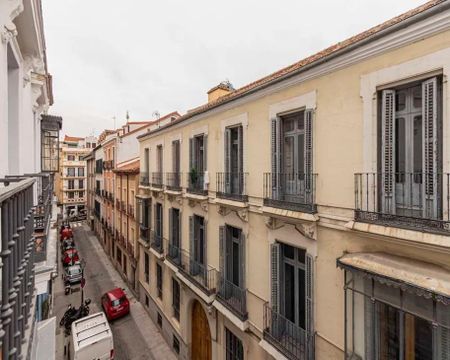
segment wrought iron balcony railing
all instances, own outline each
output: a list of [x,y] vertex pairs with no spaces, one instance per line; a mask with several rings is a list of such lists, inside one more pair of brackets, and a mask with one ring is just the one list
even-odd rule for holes
[[151,175],[151,186],[157,188],[162,188],[163,186],[163,173],[161,172],[153,172]]
[[166,186],[168,190],[177,191],[181,191],[182,189],[182,173],[180,172],[173,172],[171,173],[166,173]]
[[150,236],[150,246],[154,249],[159,253],[162,254],[163,252],[163,239],[161,234],[156,232],[157,231],[151,231]]
[[[10,358],[12,353],[14,358],[26,357],[26,354],[22,354],[22,344],[25,339],[25,335],[29,336],[26,327],[34,328],[34,319],[32,311],[32,302],[34,294],[34,280],[33,280],[36,243],[34,237],[34,216],[33,189],[36,179],[0,179],[6,186],[0,188],[1,227],[0,236],[2,251],[1,292],[2,314],[0,321],[0,340],[2,344],[0,357],[4,359]],[[39,201],[45,203],[46,194],[38,189]],[[48,184],[43,180],[42,189],[46,188]]]
[[184,250],[181,250],[181,264],[180,268],[188,277],[191,281],[195,284],[204,292],[208,295],[215,293],[217,286],[217,270],[201,262],[192,254]]
[[149,227],[141,224],[140,227],[140,236],[141,240],[145,242],[145,243],[149,245],[150,243],[150,231]]
[[140,175],[140,185],[144,186],[148,186],[150,185],[149,180],[149,173],[145,172],[142,172]]
[[235,172],[221,172],[216,174],[216,181],[217,197],[224,198],[233,200],[244,201],[244,202],[248,201],[248,197],[246,189],[246,183],[247,173]]
[[218,289],[217,296],[219,300],[242,320],[246,320],[247,318],[246,293],[246,289],[236,285],[232,282],[226,279],[223,273],[218,272]]
[[314,349],[314,338],[303,329],[279,313],[274,311],[267,303],[264,306],[264,326],[263,333],[264,339],[270,343],[288,358],[294,360],[308,360],[313,359]]
[[423,231],[446,233],[450,232],[450,173],[428,173],[424,172],[408,173],[377,173],[355,173],[355,219],[358,221],[418,230]]
[[208,193],[207,185],[205,181],[205,173],[200,173],[192,171],[191,172],[187,174],[187,191],[190,193],[201,195],[207,195]]
[[268,206],[310,213],[314,213],[318,211],[315,202],[315,194],[317,174],[291,173],[264,173],[263,183],[264,189],[264,204]]

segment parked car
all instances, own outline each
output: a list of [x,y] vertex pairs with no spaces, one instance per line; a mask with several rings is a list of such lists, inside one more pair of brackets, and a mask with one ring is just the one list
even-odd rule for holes
[[76,249],[72,248],[65,251],[62,256],[62,260],[64,267],[73,265],[78,262],[79,262],[80,259],[79,258],[78,252]]
[[129,314],[130,308],[130,304],[123,289],[121,288],[116,288],[107,292],[103,295],[101,299],[102,307],[106,315],[108,320],[113,320]]
[[73,238],[73,233],[71,228],[69,227],[71,226],[65,226],[60,232],[60,241],[64,240],[65,239],[69,239]]
[[65,269],[64,280],[64,282],[69,282],[67,283],[74,284],[80,282],[82,278],[82,272],[81,265],[79,264],[74,264],[76,265],[69,266]]
[[75,244],[73,239],[66,239],[61,242],[61,252],[62,254],[66,251],[70,249],[71,249],[75,248]]

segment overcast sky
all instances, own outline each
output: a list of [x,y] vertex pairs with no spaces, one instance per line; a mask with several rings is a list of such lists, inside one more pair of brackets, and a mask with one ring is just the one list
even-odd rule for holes
[[152,119],[152,113],[157,110],[161,115],[176,110],[182,113],[205,102],[207,98],[206,91],[227,78],[237,88],[293,63],[326,47],[422,4],[425,0],[316,0],[312,1],[298,0],[230,0],[224,1],[190,0],[167,0],[163,1],[145,0],[43,0],[44,21],[49,71],[53,76],[54,105],[49,112],[63,116],[63,134],[86,136],[94,132],[97,136],[104,128],[113,128],[116,116],[116,128],[125,122],[125,114],[129,109],[131,119],[137,121]]

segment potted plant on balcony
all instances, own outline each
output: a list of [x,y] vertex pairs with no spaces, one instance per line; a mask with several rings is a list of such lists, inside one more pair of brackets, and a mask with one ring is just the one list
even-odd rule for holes
[[193,188],[196,186],[199,176],[198,172],[196,168],[192,168],[189,174],[190,180],[190,187]]

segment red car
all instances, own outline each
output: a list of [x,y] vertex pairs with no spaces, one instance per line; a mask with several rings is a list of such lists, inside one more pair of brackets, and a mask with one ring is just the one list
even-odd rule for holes
[[72,229],[68,227],[64,227],[60,232],[60,241],[67,239],[69,239],[73,238],[73,234]]
[[79,262],[79,256],[77,250],[74,248],[72,248],[65,251],[62,256],[62,261],[64,266],[69,266],[73,265],[78,262]]
[[108,320],[113,320],[129,314],[130,308],[130,304],[127,298],[125,293],[122,288],[116,288],[107,292],[103,295],[101,299],[102,307],[105,313]]

